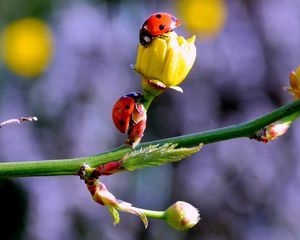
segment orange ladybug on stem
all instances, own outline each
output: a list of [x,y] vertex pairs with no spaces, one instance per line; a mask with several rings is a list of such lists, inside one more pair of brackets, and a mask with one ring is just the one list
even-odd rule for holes
[[162,12],[158,12],[160,13],[155,13],[151,15],[146,19],[141,28],[139,33],[139,37],[140,43],[144,46],[148,46],[151,42],[154,37],[162,36],[164,34],[168,32],[173,31],[176,27],[180,26],[180,21],[175,17],[168,13]]
[[128,133],[128,138],[125,142],[134,148],[141,140],[143,136],[144,131],[146,127],[146,120],[147,118],[146,111],[142,103],[142,93],[132,92],[121,97],[115,104],[112,110],[112,118],[115,125],[118,130],[123,133]]
[[135,107],[138,102],[141,102],[142,96],[142,94],[137,92],[131,92],[121,97],[115,104],[112,111],[112,118],[115,125],[118,130],[123,133],[126,133],[128,130],[132,115],[133,112]]

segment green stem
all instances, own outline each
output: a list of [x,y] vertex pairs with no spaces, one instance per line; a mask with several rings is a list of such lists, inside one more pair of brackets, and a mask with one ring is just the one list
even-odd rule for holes
[[300,111],[298,112],[296,112],[292,114],[281,119],[282,122],[287,122],[291,123],[297,119],[300,115]]
[[143,104],[143,105],[146,110],[147,111],[155,97],[156,96],[151,95],[147,95],[147,97],[144,93]]
[[[239,124],[226,127],[203,132],[186,135],[149,142],[141,144],[138,147],[143,147],[155,144],[164,145],[162,144],[169,143],[178,144],[179,147],[190,147],[199,145],[201,143],[207,144],[241,137],[251,137],[256,132],[262,128],[278,120],[292,115],[298,117],[300,113],[300,99],[291,103],[285,105],[279,108],[274,111],[254,120]],[[124,155],[132,150],[130,147],[122,146],[108,152],[96,155],[73,159],[47,160],[35,162],[16,162],[0,163],[0,177],[18,177],[41,176],[72,175],[77,175],[82,164],[88,164],[92,167],[95,167],[101,164],[121,159]]]
[[143,104],[146,110],[147,111],[150,105],[156,96],[158,96],[163,93],[166,88],[164,85],[164,87],[159,85],[154,82],[143,77],[142,76],[141,83],[142,87],[143,91],[142,90],[143,98]]
[[151,218],[164,219],[165,217],[165,211],[156,211],[144,209],[134,207],[136,208],[134,209],[136,209],[144,213],[146,217]]

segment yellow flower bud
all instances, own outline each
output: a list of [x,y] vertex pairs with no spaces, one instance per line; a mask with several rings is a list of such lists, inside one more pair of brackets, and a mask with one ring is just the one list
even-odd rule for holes
[[136,62],[134,68],[138,73],[142,75],[142,79],[150,80],[152,84],[156,84],[161,88],[174,88],[180,91],[180,87],[175,87],[184,80],[192,67],[196,57],[195,36],[193,36],[186,40],[181,36],[177,36],[176,32],[170,32],[166,36],[154,38],[150,45],[146,47],[140,44],[139,44]]

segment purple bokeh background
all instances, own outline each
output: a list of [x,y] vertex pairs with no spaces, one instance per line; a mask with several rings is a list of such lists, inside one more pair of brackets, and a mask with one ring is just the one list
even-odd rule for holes
[[[20,239],[52,240],[57,239],[121,239],[173,239],[206,239],[210,240],[243,239],[247,240],[266,239],[294,240],[300,237],[300,170],[298,153],[300,124],[296,121],[287,134],[279,139],[266,145],[249,139],[238,139],[207,145],[197,154],[176,164],[117,174],[102,179],[118,198],[144,208],[162,210],[178,200],[190,202],[199,209],[202,219],[196,227],[186,232],[175,231],[159,220],[150,220],[149,228],[145,231],[138,217],[121,213],[121,223],[114,227],[107,209],[94,203],[79,177],[41,177],[12,179],[0,184],[0,191],[5,184],[18,190],[25,199],[18,203],[16,196],[1,192],[2,208],[7,210],[2,218],[6,219],[19,204],[25,216]],[[39,123],[9,126],[0,130],[0,158],[2,162],[15,161],[37,161],[45,159],[61,159],[90,155],[109,150],[122,144],[125,137],[116,130],[111,120],[111,110],[115,101],[123,94],[140,89],[139,76],[129,68],[135,61],[138,39],[138,30],[145,17],[154,12],[163,10],[176,14],[172,1],[147,3],[122,1],[114,5],[98,4],[86,1],[71,1],[54,9],[49,19],[55,38],[55,53],[53,62],[46,73],[38,79],[30,80],[16,77],[1,65],[0,76],[0,115],[2,120],[23,115],[38,115]],[[291,101],[291,97],[282,89],[288,85],[288,73],[300,64],[300,0],[275,0],[253,1],[229,0],[228,4],[228,18],[223,30],[213,39],[196,39],[197,57],[194,67],[183,84],[184,94],[169,90],[155,100],[148,112],[148,124],[143,141],[153,140],[212,129],[242,122],[255,118]],[[186,37],[193,35],[183,27],[176,32]],[[2,228],[8,230],[9,221],[3,220]]]

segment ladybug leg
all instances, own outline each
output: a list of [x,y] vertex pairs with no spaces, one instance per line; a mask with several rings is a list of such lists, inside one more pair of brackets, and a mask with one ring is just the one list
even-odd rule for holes
[[[130,121],[130,126],[136,125],[138,122],[133,119]],[[129,132],[130,128],[129,128],[128,133],[129,135]]]
[[145,111],[143,105],[140,103],[136,103],[134,107],[134,110],[131,117],[130,126],[134,125],[141,121],[141,118],[143,118],[145,114]]
[[137,104],[135,104],[135,107],[134,105],[136,112],[137,110],[138,114],[142,114],[141,113],[140,109],[139,109]]
[[[168,35],[163,34],[156,37],[164,39],[171,37]],[[169,32],[165,32],[168,33],[173,31],[167,31]]]
[[[134,125],[138,123],[137,118],[136,120],[133,116],[134,112],[133,112],[130,122],[129,126],[130,124],[130,126]],[[134,111],[135,111],[139,114],[137,115],[141,115],[141,113],[140,109],[139,109],[137,104],[135,104],[134,107]]]

